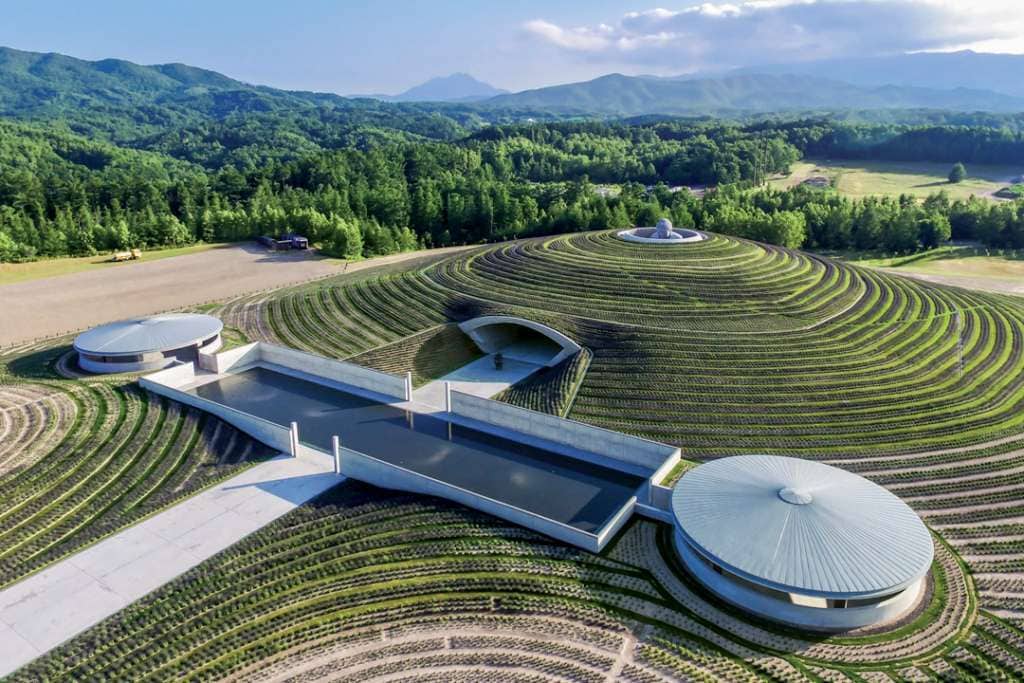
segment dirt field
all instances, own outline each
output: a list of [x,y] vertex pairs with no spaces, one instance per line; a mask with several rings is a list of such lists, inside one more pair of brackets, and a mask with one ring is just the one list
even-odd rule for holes
[[252,292],[294,284],[343,272],[349,272],[423,256],[423,252],[411,252],[351,263],[320,257],[310,252],[273,253],[253,245],[234,245],[191,254],[3,285],[0,289],[3,314],[0,318],[0,347],[7,346],[76,331],[109,321],[188,307]]
[[[53,277],[84,271],[124,268],[137,262],[111,262],[111,254],[100,254],[95,256],[54,258],[22,263],[0,263],[0,286],[30,280]],[[213,249],[224,249],[232,245],[212,244],[198,244],[184,247],[142,251],[141,262],[147,262],[197,253]]]

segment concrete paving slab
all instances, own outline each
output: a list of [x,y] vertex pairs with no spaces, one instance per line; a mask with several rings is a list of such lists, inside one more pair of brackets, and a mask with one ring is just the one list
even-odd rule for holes
[[116,534],[0,592],[0,676],[4,676],[126,606],[341,481],[333,472],[332,458],[292,458],[284,455],[253,467],[134,526]]
[[211,496],[196,499],[192,505],[186,506],[176,506],[162,514],[144,522],[141,526],[162,538],[166,540],[174,540],[187,534],[194,529],[221,515],[228,509],[224,503],[232,498],[216,498]]
[[139,525],[128,529],[110,538],[108,543],[103,543],[86,549],[68,558],[68,562],[94,578],[101,578],[107,574],[145,555],[159,540],[153,532]]
[[540,369],[544,364],[535,362],[527,356],[528,360],[517,360],[505,356],[502,370],[494,369],[494,354],[489,354],[417,389],[413,393],[414,401],[438,408],[444,408],[444,382],[451,382],[453,390],[484,398],[491,398]]
[[111,590],[100,582],[93,580],[69,597],[55,602],[49,601],[42,605],[31,615],[10,626],[41,652],[45,652],[61,643],[68,638],[68,633],[77,633],[98,622],[96,615],[109,616],[130,602]]
[[0,621],[13,626],[25,619],[29,619],[45,605],[71,600],[77,592],[92,582],[92,578],[87,574],[70,562],[61,562],[24,581],[17,583],[0,593]]
[[161,543],[153,547],[148,553],[125,565],[104,573],[101,583],[116,594],[125,598],[125,604],[132,601],[135,597],[145,595],[182,573],[181,566],[191,567],[199,563],[199,558],[173,544],[169,544],[161,539]]
[[232,510],[225,510],[221,515],[194,529],[188,534],[174,541],[175,546],[201,560],[209,558],[233,544],[237,539],[239,533],[251,533],[259,529],[267,523],[264,517],[247,516]]
[[39,655],[40,651],[6,624],[0,623],[0,661],[8,664],[15,669],[26,664]]

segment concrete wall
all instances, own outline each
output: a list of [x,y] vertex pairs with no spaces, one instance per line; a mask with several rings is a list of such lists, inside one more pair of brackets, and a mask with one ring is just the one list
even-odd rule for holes
[[374,370],[350,363],[334,360],[311,354],[261,342],[258,346],[259,350],[259,360],[269,363],[356,387],[401,400],[405,399],[405,378]]
[[179,387],[187,385],[191,383],[195,380],[195,366],[190,363],[186,363],[167,368],[153,373],[139,379],[140,385],[152,391],[151,385],[161,385],[167,387]]
[[519,333],[525,329],[531,330],[548,338],[560,346],[562,350],[545,364],[549,366],[554,366],[569,357],[579,352],[581,348],[577,343],[562,333],[550,327],[531,320],[510,316],[482,316],[459,323],[460,329],[469,336],[480,349],[487,353],[496,353],[506,346],[519,340]]
[[[656,483],[652,483],[650,493],[650,505],[660,510],[671,513],[671,501],[673,488],[660,485]],[[655,481],[659,481],[661,477],[656,477]]]
[[634,229],[619,231],[616,235],[619,239],[629,242],[639,243],[660,246],[670,246],[702,241],[708,238],[705,234],[690,230],[676,228],[672,230],[678,237],[672,239],[656,238],[648,235],[653,235],[653,228],[634,228]]
[[221,375],[234,367],[240,367],[254,363],[260,360],[262,353],[261,349],[265,345],[261,342],[255,342],[216,354],[212,355],[212,363],[209,357],[201,353],[199,359],[202,368]]
[[598,534],[592,534],[504,503],[349,449],[342,448],[341,459],[341,475],[381,487],[441,497],[533,530],[591,552],[599,552],[605,544],[630,517],[635,500],[631,500]]
[[889,599],[872,605],[848,608],[827,608],[796,605],[763,594],[732,581],[726,576],[718,574],[699,557],[677,530],[675,534],[675,548],[686,567],[698,580],[718,596],[741,609],[777,622],[809,630],[827,632],[842,632],[877,624],[882,624],[895,620],[912,609],[925,592],[925,579],[923,578],[899,594]]
[[501,402],[452,391],[452,411],[454,415],[529,435],[636,466],[650,473],[660,470],[667,460],[679,457],[679,449],[672,446],[588,425],[582,423],[513,406]]
[[[163,379],[178,380],[177,376],[157,377],[163,372],[138,379],[140,386],[154,393],[207,412],[227,422],[261,442],[279,451],[286,453],[290,453],[290,429],[271,422],[180,390],[161,382]],[[178,369],[172,367],[171,372]],[[189,365],[180,367],[193,367]]]

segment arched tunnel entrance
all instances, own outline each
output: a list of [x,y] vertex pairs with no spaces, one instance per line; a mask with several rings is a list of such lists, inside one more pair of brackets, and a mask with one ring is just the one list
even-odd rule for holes
[[460,329],[469,336],[482,351],[489,354],[500,352],[504,357],[540,365],[551,367],[579,352],[581,348],[577,343],[559,331],[535,321],[511,316],[484,316],[468,320],[459,324]]

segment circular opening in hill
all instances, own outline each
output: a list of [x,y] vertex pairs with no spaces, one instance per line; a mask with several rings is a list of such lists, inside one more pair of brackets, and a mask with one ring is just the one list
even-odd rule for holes
[[616,235],[619,239],[630,242],[647,244],[666,245],[683,244],[702,241],[707,239],[706,235],[694,230],[675,228],[668,218],[661,218],[654,227],[636,227],[631,229],[619,231]]

